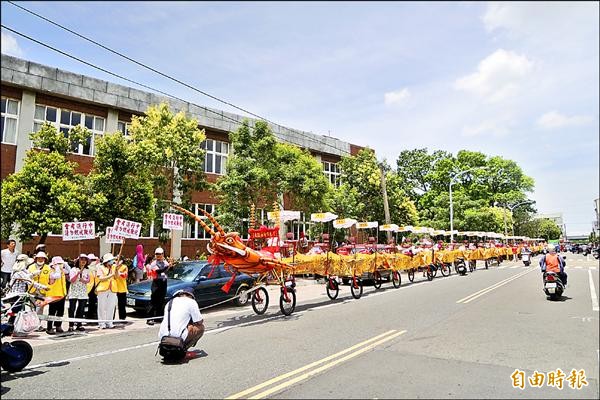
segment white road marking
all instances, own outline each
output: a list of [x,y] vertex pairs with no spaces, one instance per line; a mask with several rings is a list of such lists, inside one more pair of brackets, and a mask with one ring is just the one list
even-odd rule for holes
[[577,266],[573,268],[577,269],[581,269],[584,267],[580,266]]
[[488,287],[483,289],[457,301],[456,303],[461,303],[465,304],[479,297],[492,291],[493,290],[498,288],[531,272],[536,270],[532,268],[506,279]]
[[599,306],[598,301],[592,275],[591,270],[588,270],[591,295],[592,307],[593,311],[599,311]]
[[598,268],[595,266],[591,266],[590,268],[591,270],[595,270]]
[[521,267],[518,265],[516,265],[509,268],[513,269]]
[[506,266],[502,266],[497,269],[503,269],[508,268],[508,265],[504,265]]

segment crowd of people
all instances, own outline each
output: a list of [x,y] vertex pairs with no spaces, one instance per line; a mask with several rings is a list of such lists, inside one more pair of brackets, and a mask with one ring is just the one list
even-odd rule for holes
[[[152,308],[150,316],[159,319],[163,315],[167,284],[167,271],[171,265],[165,257],[164,250],[160,247],[155,250],[154,255],[145,255],[141,245],[137,246],[131,269],[119,256],[107,253],[100,258],[93,254],[80,254],[73,262],[68,262],[59,255],[49,256],[43,243],[37,246],[33,255],[21,254],[15,249],[16,241],[8,240],[6,249],[2,250],[1,283],[3,297],[26,292],[45,298],[36,309],[38,315],[46,314],[53,317],[64,317],[66,310],[70,319],[76,319],[68,322],[68,331],[85,331],[84,322],[79,320],[86,319],[85,326],[97,325],[98,329],[115,329],[115,320],[122,321],[126,319],[126,305],[129,282],[139,282],[144,279],[152,279]],[[63,321],[48,321],[46,326],[38,329],[50,335],[64,332]],[[18,312],[21,307],[13,305],[13,311]],[[154,320],[150,319],[147,324],[153,324]]]

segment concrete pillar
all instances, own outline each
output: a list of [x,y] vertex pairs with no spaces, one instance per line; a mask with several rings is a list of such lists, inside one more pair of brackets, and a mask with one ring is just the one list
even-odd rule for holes
[[[22,93],[22,97],[20,107],[17,135],[16,150],[15,173],[21,170],[23,167],[27,151],[32,147],[32,144],[29,135],[33,130],[33,122],[35,110],[36,93],[24,90]],[[21,253],[23,244],[19,239],[15,237],[16,243],[16,250]]]
[[106,133],[113,133],[117,131],[118,129],[118,111],[114,109],[109,108],[108,111],[105,130]]
[[[171,230],[171,245],[170,252],[169,256],[174,259],[177,259],[181,257],[181,247],[182,231],[175,230]],[[181,206],[181,201],[180,192],[178,187],[174,187],[173,192],[173,203]],[[174,166],[173,176],[177,176],[178,172],[178,168]]]
[[107,244],[106,241],[106,236],[102,236],[99,241],[99,254],[96,255],[100,258],[105,254],[110,252],[111,250],[111,244]]
[[33,121],[34,117],[36,96],[35,92],[27,91],[23,90],[18,124],[17,141],[17,149],[16,154],[15,173],[21,170],[24,164],[26,152],[32,147],[32,144],[29,135],[33,130]]

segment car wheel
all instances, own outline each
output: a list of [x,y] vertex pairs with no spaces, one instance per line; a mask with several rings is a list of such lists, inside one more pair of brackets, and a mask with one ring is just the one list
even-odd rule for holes
[[241,307],[247,305],[250,299],[250,294],[247,292],[249,288],[249,286],[245,284],[241,284],[236,293],[236,297],[233,301],[236,306]]

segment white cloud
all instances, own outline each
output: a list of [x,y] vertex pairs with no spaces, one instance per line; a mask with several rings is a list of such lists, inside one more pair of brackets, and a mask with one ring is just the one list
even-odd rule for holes
[[594,120],[593,117],[589,116],[582,115],[568,116],[561,114],[555,111],[551,111],[546,113],[539,118],[538,117],[537,124],[538,126],[544,129],[554,129],[566,127],[571,126],[578,126],[585,125],[590,123]]
[[396,91],[384,93],[384,99],[385,105],[390,106],[405,104],[411,95],[410,91],[406,88],[403,89]]
[[9,33],[2,31],[1,34],[1,51],[2,53],[18,57],[22,57],[24,53],[19,46],[15,37]]
[[496,121],[486,121],[474,126],[465,126],[462,131],[462,135],[466,137],[472,137],[482,135],[492,135],[497,137],[506,135],[510,132],[506,124]]
[[492,102],[503,100],[517,93],[520,85],[533,69],[533,63],[525,56],[501,49],[499,49],[478,63],[477,72],[456,80],[454,85],[455,89],[467,91],[483,97]]

